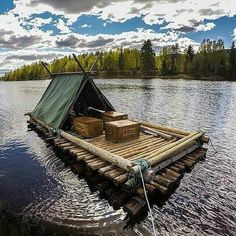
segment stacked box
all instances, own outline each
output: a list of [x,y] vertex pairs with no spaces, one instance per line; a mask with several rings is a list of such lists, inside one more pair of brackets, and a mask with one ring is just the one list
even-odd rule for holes
[[90,138],[99,136],[103,134],[103,121],[100,119],[99,119],[92,117],[88,117],[82,116],[84,117],[77,117],[73,118],[72,123],[73,127],[73,131],[74,131],[83,136],[83,137]]
[[128,120],[118,120],[120,121],[107,122],[105,128],[105,138],[116,143],[121,142],[127,141],[132,139],[139,138],[140,134],[140,124],[136,122]]

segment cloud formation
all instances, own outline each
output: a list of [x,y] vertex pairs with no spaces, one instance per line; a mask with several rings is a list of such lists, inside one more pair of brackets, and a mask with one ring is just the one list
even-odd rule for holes
[[41,37],[35,35],[29,36],[17,36],[11,35],[8,39],[0,38],[0,47],[5,48],[10,48],[15,49],[26,48],[30,46],[39,42],[40,40],[41,42]]
[[[76,52],[80,53],[101,50],[107,50],[114,49],[121,46],[126,47],[135,47],[140,48],[144,39],[148,38],[152,40],[155,50],[159,50],[163,46],[170,45],[178,42],[181,48],[185,48],[190,43],[196,48],[200,43],[188,38],[189,32],[202,32],[209,31],[216,27],[214,20],[224,16],[231,17],[236,16],[235,0],[190,0],[121,0],[117,1],[113,0],[44,0],[14,0],[15,8],[0,16],[0,58],[4,63],[0,65],[3,69],[9,69],[22,64],[29,63],[37,59],[50,60],[56,55],[61,56]],[[142,28],[131,28],[120,33],[116,33],[115,29],[109,33],[107,29],[120,23],[124,24],[135,18],[140,18],[143,24]],[[79,22],[78,18],[82,16],[92,16],[101,21],[101,26],[107,30],[101,32],[90,22]],[[231,35],[236,41],[236,27]],[[17,62],[12,64],[14,56]],[[81,34],[85,31],[91,34]],[[91,30],[96,29],[96,34]],[[153,30],[156,26],[157,30]]]

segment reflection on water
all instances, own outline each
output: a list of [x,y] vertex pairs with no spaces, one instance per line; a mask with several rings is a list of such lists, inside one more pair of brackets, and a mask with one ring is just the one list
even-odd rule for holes
[[[157,230],[159,234],[164,235],[171,233],[178,235],[234,235],[236,228],[236,219],[235,214],[236,206],[236,128],[235,124],[236,112],[236,83],[224,82],[173,80],[121,80],[117,79],[111,80],[106,79],[95,81],[117,110],[127,112],[131,118],[152,121],[189,130],[202,129],[210,136],[219,153],[215,154],[210,146],[208,157],[205,162],[197,165],[192,172],[185,175],[179,187],[176,191],[161,209],[154,205],[153,211]],[[149,215],[141,224],[134,227],[134,231],[128,230],[123,231],[125,215],[122,210],[114,211],[107,201],[100,198],[98,192],[91,192],[85,180],[77,178],[55,155],[51,148],[47,148],[46,144],[33,132],[27,132],[26,123],[27,118],[22,115],[32,110],[38,101],[49,81],[30,81],[26,82],[0,82],[0,201],[6,201],[27,215],[58,224],[73,227],[78,227],[80,232],[94,233],[135,234],[148,234],[151,224]]]

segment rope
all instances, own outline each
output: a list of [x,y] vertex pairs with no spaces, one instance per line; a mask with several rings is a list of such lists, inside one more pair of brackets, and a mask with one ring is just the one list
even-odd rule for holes
[[210,137],[209,140],[212,147],[215,152],[213,155],[217,153],[218,153],[218,152],[213,143]]
[[151,217],[152,226],[153,230],[153,235],[156,236],[157,236],[155,227],[154,223],[154,219],[152,213],[152,212],[149,201],[148,199],[146,190],[143,176],[142,171],[140,166],[138,164],[141,179],[144,191],[145,198],[147,203],[148,207]]

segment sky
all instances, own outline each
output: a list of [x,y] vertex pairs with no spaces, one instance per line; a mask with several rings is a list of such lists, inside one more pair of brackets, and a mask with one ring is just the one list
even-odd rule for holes
[[60,57],[74,53],[80,53],[100,51],[105,51],[119,47],[140,48],[144,40],[150,39],[153,44],[154,50],[158,53],[162,47],[178,43],[181,49],[186,48],[190,43],[196,51],[204,38],[215,40],[223,39],[227,49],[231,46],[232,41],[236,40],[236,0],[158,0],[154,1],[148,0],[42,0],[0,0],[0,74],[16,68],[25,64],[29,64],[39,60],[50,61],[55,58]]

